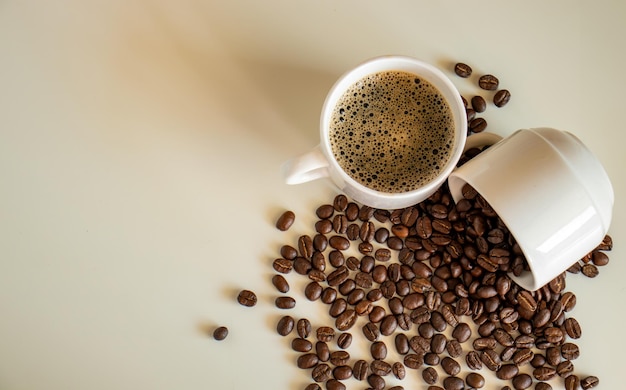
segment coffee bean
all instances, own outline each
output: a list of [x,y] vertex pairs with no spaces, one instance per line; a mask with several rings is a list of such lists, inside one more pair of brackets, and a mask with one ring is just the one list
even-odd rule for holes
[[535,386],[535,390],[551,390],[553,389],[551,385],[545,382],[538,382]]
[[215,329],[213,333],[213,337],[214,339],[219,341],[223,340],[227,337],[228,333],[228,328],[224,326],[220,326]]
[[311,342],[310,341],[303,338],[294,338],[292,341],[291,345],[293,350],[299,352],[310,352],[313,346]]
[[367,381],[373,390],[382,390],[384,389],[386,384],[384,379],[380,376],[375,374],[372,374],[367,377]]
[[318,356],[316,354],[312,353],[305,353],[307,354],[300,355],[297,360],[297,366],[302,369],[306,369],[311,368],[318,364],[319,360]]
[[465,380],[467,385],[471,387],[476,389],[484,387],[485,383],[485,380],[483,376],[477,373],[470,373],[466,376]]
[[317,341],[315,344],[315,353],[320,361],[321,362],[326,362],[330,360],[330,348],[326,342],[322,341]]
[[503,89],[496,92],[493,99],[494,104],[498,107],[501,107],[505,105],[509,102],[511,95],[509,91],[505,89]]
[[383,360],[375,359],[377,360],[372,361],[370,365],[370,369],[372,373],[383,377],[389,375],[392,371],[392,366],[388,363]]
[[480,87],[481,88],[485,90],[495,90],[497,89],[499,84],[499,80],[494,76],[490,74],[488,74],[480,77],[478,83]]
[[451,358],[446,356],[441,361],[441,366],[443,369],[448,375],[455,376],[460,373],[461,369],[461,367],[459,363],[455,360]]
[[[307,299],[311,301],[313,301],[318,300],[321,296],[323,289],[321,285],[318,282],[314,281],[306,285],[305,290],[304,292]],[[295,307],[295,299],[292,303],[293,303]],[[291,308],[289,307],[280,307],[283,308]],[[278,301],[277,304],[278,306]]]
[[383,360],[386,358],[387,354],[387,348],[384,342],[380,341],[375,341],[375,342],[371,344],[370,349],[371,354],[374,359]]
[[321,390],[321,388],[318,384],[314,383],[307,385],[304,390]]
[[486,103],[485,99],[481,96],[473,96],[471,100],[472,108],[473,108],[475,112],[481,113],[485,111],[486,107]]
[[496,348],[496,340],[492,337],[480,337],[482,338],[478,338],[473,341],[473,346],[475,350],[479,351],[488,350],[492,350]]
[[469,77],[472,73],[472,68],[468,65],[464,63],[456,63],[454,67],[454,72],[459,76],[465,78]]
[[564,359],[570,360],[574,360],[578,358],[580,353],[579,348],[576,344],[567,342],[563,344],[560,349],[561,349],[561,354]]
[[337,339],[337,343],[338,347],[342,349],[346,349],[351,345],[352,341],[352,337],[351,333],[344,332],[339,335]]
[[287,281],[282,275],[277,274],[272,277],[272,283],[279,292],[283,293],[287,293],[289,290],[289,285]]
[[444,388],[446,390],[461,390],[465,389],[465,382],[461,379],[457,377],[453,376],[450,376],[445,378],[443,382]]
[[294,328],[295,322],[295,321],[292,317],[287,315],[280,318],[277,324],[277,328],[276,328],[279,335],[284,336],[285,336],[291,333]]
[[432,385],[437,383],[438,379],[438,374],[436,370],[432,367],[426,367],[422,372],[422,377],[424,381],[428,384]]
[[359,212],[359,207],[356,203],[352,202],[349,202],[346,207],[345,214],[346,218],[350,221],[354,221],[358,218]]
[[512,383],[513,387],[517,390],[524,390],[530,388],[533,382],[531,376],[527,374],[523,373],[519,374],[512,379]]
[[331,379],[326,382],[326,389],[329,390],[346,390],[346,386],[341,382],[335,379]]
[[347,309],[336,318],[335,323],[336,328],[341,331],[345,331],[351,328],[355,323],[358,317],[355,310],[351,309]]
[[256,305],[257,301],[257,297],[255,293],[249,290],[241,290],[238,295],[237,299],[240,304],[244,306],[251,307]]
[[404,379],[406,375],[406,373],[405,366],[400,362],[395,362],[391,367],[391,371],[396,378],[400,380]]
[[498,354],[492,349],[482,351],[480,356],[481,360],[490,370],[495,371],[499,369],[501,364],[501,360]]
[[556,373],[561,377],[566,377],[572,373],[573,373],[574,367],[573,363],[569,360],[565,360],[560,363],[556,366]]
[[336,235],[329,238],[329,245],[334,249],[343,251],[347,250],[350,246],[350,241],[346,238],[342,236],[338,236]]
[[580,380],[578,376],[572,374],[565,378],[564,382],[564,386],[565,390],[578,390],[581,384]]
[[594,278],[599,275],[599,271],[596,265],[589,263],[582,266],[582,273],[586,276],[590,278]]
[[519,374],[519,368],[514,364],[504,364],[496,371],[496,375],[499,379],[504,380],[508,380],[512,379],[517,375]]
[[341,365],[343,366],[338,366],[333,369],[332,373],[333,377],[337,380],[345,380],[351,377],[352,377],[352,369],[351,367],[346,365]]
[[478,352],[474,351],[469,351],[466,356],[466,363],[470,369],[474,370],[478,370],[482,369],[483,365],[482,361],[481,356]]
[[369,374],[369,364],[364,360],[357,360],[354,365],[353,368],[352,373],[353,371],[353,377],[358,380],[362,380],[366,379]]
[[582,332],[581,327],[577,320],[575,318],[571,317],[566,319],[565,318],[564,324],[565,332],[566,330],[568,336],[573,339],[577,339],[581,337],[582,336]]
[[296,306],[296,302],[294,298],[287,296],[280,296],[282,297],[277,297],[275,300],[275,306],[280,309],[291,309]]
[[330,366],[325,363],[321,363],[316,365],[313,369],[311,374],[312,378],[315,382],[324,382],[332,378],[332,370]]
[[440,354],[444,352],[446,348],[447,342],[446,336],[442,334],[437,334],[433,336],[431,343],[431,351],[435,353]]
[[403,361],[405,366],[412,369],[419,369],[424,363],[424,361],[423,356],[416,354],[407,354],[406,356],[405,354]]
[[295,220],[295,215],[293,211],[291,211],[287,210],[280,215],[276,222],[276,228],[277,228],[282,231],[287,231],[292,225]]
[[388,336],[394,333],[397,328],[397,321],[396,317],[392,315],[389,315],[384,318],[383,319],[380,324],[380,333],[385,336]]
[[332,272],[327,276],[327,282],[329,286],[337,286],[344,282],[348,279],[349,275],[350,272],[348,268],[342,265]]
[[594,376],[589,376],[584,378],[583,378],[580,383],[581,386],[583,390],[586,390],[595,387],[599,384],[599,380],[598,377]]
[[370,322],[367,322],[362,328],[362,332],[366,339],[372,342],[377,340],[380,335],[380,332],[378,328],[374,323]]
[[570,292],[566,292],[561,296],[560,301],[563,306],[563,311],[568,312],[572,310],[575,307],[576,303],[576,297],[574,293]]

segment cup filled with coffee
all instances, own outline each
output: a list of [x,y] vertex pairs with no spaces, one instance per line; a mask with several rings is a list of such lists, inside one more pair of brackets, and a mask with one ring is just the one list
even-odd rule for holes
[[537,290],[558,276],[600,244],[608,231],[612,216],[614,193],[609,177],[599,161],[583,143],[571,133],[551,128],[520,129],[500,141],[498,136],[482,133],[470,136],[467,145],[493,145],[455,170],[448,179],[449,189],[456,204],[468,197],[467,193],[480,195],[504,223],[524,256],[527,266],[519,275],[511,274],[517,284],[528,290]]
[[430,64],[406,56],[384,56],[369,60],[344,74],[330,90],[323,105],[320,123],[320,144],[311,151],[285,163],[283,169],[287,184],[297,184],[328,177],[344,193],[362,204],[376,208],[393,209],[410,206],[426,199],[442,185],[455,167],[462,154],[467,133],[466,111],[459,92],[443,72]]

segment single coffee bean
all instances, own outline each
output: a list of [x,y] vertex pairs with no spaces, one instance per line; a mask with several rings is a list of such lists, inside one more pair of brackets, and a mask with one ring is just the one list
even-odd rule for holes
[[293,211],[291,211],[287,210],[281,214],[276,222],[276,228],[277,228],[282,231],[286,231],[291,227],[295,220],[295,215]]
[[347,309],[336,318],[335,323],[336,328],[341,331],[345,331],[351,328],[355,323],[358,317],[354,309]]
[[480,356],[482,362],[491,370],[495,372],[500,368],[501,362],[500,356],[492,349],[489,349],[482,352]]
[[382,320],[387,314],[384,308],[380,306],[375,306],[376,307],[373,307],[371,313],[370,311],[369,318],[370,322],[375,323],[373,324],[380,323]]
[[333,351],[330,355],[330,361],[333,365],[338,366],[344,365],[347,364],[350,358],[350,354],[346,351],[339,350],[337,351]]
[[313,253],[313,243],[312,238],[308,235],[301,235],[298,240],[298,244],[299,252],[301,256],[307,259],[310,259]]
[[582,273],[586,276],[590,278],[594,278],[599,275],[599,271],[596,265],[592,264],[593,263],[589,263],[582,266]]
[[326,389],[329,390],[346,390],[346,386],[341,382],[339,380],[333,379],[329,379],[326,383]]
[[400,362],[395,362],[392,366],[392,372],[395,377],[400,380],[403,380],[406,376],[406,370],[404,365]]
[[523,374],[519,374],[512,379],[512,383],[513,387],[517,390],[523,390],[527,389],[531,387],[533,382],[532,378],[529,374],[521,373]]
[[215,329],[213,333],[213,337],[214,339],[219,341],[223,340],[227,337],[228,333],[228,328],[224,326],[220,326]]
[[527,363],[531,362],[534,357],[534,352],[529,348],[518,349],[512,356],[512,360],[516,365],[520,366]]
[[438,375],[437,370],[432,367],[426,367],[422,372],[422,377],[424,381],[428,384],[432,385],[436,384],[439,378],[438,379]]
[[553,390],[552,386],[548,383],[544,382],[538,382],[535,386],[535,390]]
[[595,376],[590,376],[583,378],[580,382],[580,384],[583,390],[586,390],[595,387],[599,384],[599,378]]
[[441,366],[448,375],[455,376],[460,373],[461,369],[461,367],[459,363],[455,360],[451,358],[446,356],[441,361]]
[[480,87],[481,88],[485,90],[495,90],[497,89],[499,84],[499,80],[494,76],[490,74],[488,74],[480,77],[478,83]]
[[293,268],[293,262],[294,261],[283,258],[276,258],[273,263],[273,267],[277,272],[285,274],[290,273]]
[[352,337],[351,333],[344,332],[339,335],[337,339],[337,343],[338,347],[342,349],[346,349],[351,345],[352,341]]
[[346,218],[350,221],[355,221],[358,217],[360,208],[357,204],[353,202],[349,202],[346,207],[345,214]]
[[353,368],[352,373],[353,371],[353,377],[358,380],[362,380],[366,379],[369,374],[369,364],[364,360],[357,360],[354,365]]
[[[313,248],[315,251],[322,252],[327,248],[328,244],[328,240],[326,236],[322,234],[316,234],[313,238]],[[314,251],[313,256],[315,253]]]
[[399,333],[395,336],[394,341],[395,347],[398,354],[404,355],[408,353],[410,349],[408,337],[403,333]]
[[278,291],[282,293],[286,293],[288,292],[290,287],[287,281],[282,275],[277,274],[272,277],[272,283]]
[[376,341],[379,337],[380,336],[380,332],[378,328],[374,323],[370,322],[368,322],[362,327],[362,331],[364,335],[368,340],[372,342]]
[[461,345],[459,341],[458,341],[454,339],[448,341],[446,346],[446,350],[450,356],[450,357],[455,358],[460,357],[462,354],[463,350]]
[[580,380],[578,376],[572,374],[565,378],[564,382],[564,386],[565,390],[578,390],[580,386]]
[[504,364],[496,371],[496,375],[499,379],[504,380],[508,380],[512,379],[517,375],[519,374],[519,368],[514,364]]
[[318,356],[316,354],[312,353],[305,353],[307,354],[300,355],[297,360],[297,366],[302,369],[306,369],[311,368],[318,364],[319,360]]
[[478,370],[482,369],[483,365],[481,357],[481,354],[475,351],[469,351],[466,356],[466,363],[470,369],[474,370]]
[[380,341],[375,341],[375,342],[371,344],[370,349],[371,354],[374,359],[383,360],[386,358],[387,354],[387,348],[384,342]]
[[330,356],[331,354],[330,349],[327,343],[322,341],[317,341],[315,344],[315,348],[316,354],[318,358],[321,362],[327,362],[330,360]]
[[317,340],[325,342],[329,342],[333,340],[335,335],[334,329],[328,326],[321,326],[317,328],[316,332]]
[[541,366],[543,367],[538,367],[533,370],[533,375],[537,380],[542,381],[547,381],[551,379],[557,375],[557,371],[554,367],[546,366]]
[[344,282],[348,279],[350,271],[346,266],[342,265],[329,274],[326,279],[329,286],[337,286]]
[[337,366],[332,370],[332,374],[335,379],[338,380],[345,380],[351,377],[352,377],[352,369],[350,366],[344,365],[340,365],[342,366]]
[[342,236],[338,236],[336,235],[329,238],[329,245],[334,249],[343,251],[347,250],[350,246],[350,241],[346,238]]
[[291,333],[294,328],[295,322],[295,321],[292,317],[287,315],[280,318],[277,324],[277,330],[278,334],[282,336],[286,336]]
[[492,337],[480,337],[482,338],[478,338],[473,341],[473,346],[475,350],[479,351],[488,350],[492,350],[496,348],[496,340]]
[[485,130],[487,126],[487,121],[483,118],[474,118],[469,122],[469,126],[468,126],[471,131],[475,133],[481,132]]
[[485,383],[485,380],[483,376],[477,373],[469,373],[466,377],[465,381],[467,385],[473,388],[478,389],[484,387]]
[[375,360],[371,362],[370,367],[371,372],[374,374],[381,376],[385,376],[389,375],[392,371],[392,366],[388,363],[383,360],[377,359],[375,359]]
[[403,361],[405,366],[412,369],[419,369],[424,363],[424,361],[423,356],[416,354],[407,354],[406,356],[405,354]]
[[296,325],[297,332],[300,337],[306,339],[310,334],[312,329],[311,324],[309,320],[305,318],[300,318],[302,319],[299,319]]
[[325,382],[330,379],[332,378],[332,374],[333,372],[331,368],[328,364],[325,363],[321,363],[316,365],[313,369],[311,374],[312,378],[315,382]]
[[450,376],[445,378],[443,382],[444,388],[446,390],[461,390],[465,389],[465,382],[460,378],[454,376]]
[[564,343],[561,347],[561,354],[564,359],[569,360],[574,360],[578,358],[580,354],[579,349],[579,348],[576,344],[567,342],[569,343]]
[[574,293],[568,291],[568,292],[563,293],[561,296],[560,301],[563,307],[563,312],[568,312],[572,310],[576,305],[576,297]]
[[471,337],[472,331],[470,327],[467,323],[459,323],[454,329],[451,336],[461,343],[466,342]]
[[372,374],[367,377],[367,381],[373,390],[382,390],[384,389],[386,384],[384,379],[380,375],[374,374]]
[[[321,297],[323,290],[323,288],[317,281],[313,281],[306,285],[305,290],[304,292],[307,299],[311,301],[315,301],[317,300]],[[293,303],[294,303],[295,306],[295,300]]]
[[388,336],[394,333],[397,328],[398,325],[396,317],[392,315],[389,315],[384,318],[383,319],[380,324],[380,333],[385,336]]
[[572,317],[570,317],[565,320],[564,324],[565,332],[566,330],[568,336],[573,339],[577,339],[581,337],[582,336],[582,332],[581,327],[577,320]]
[[573,363],[569,360],[565,360],[560,363],[556,366],[556,373],[561,377],[566,377],[572,373],[573,373],[574,367]]
[[312,268],[312,264],[310,259],[300,256],[299,256],[294,259],[293,264],[293,268],[296,272],[297,273],[301,275],[307,275]]
[[311,342],[310,341],[303,338],[294,338],[291,345],[293,350],[299,352],[307,352],[311,351],[313,346]]
[[485,111],[486,107],[486,103],[485,99],[481,96],[473,96],[471,100],[472,107],[476,112],[481,113]]
[[249,290],[241,290],[238,295],[237,299],[240,304],[244,306],[251,307],[256,305],[257,301],[257,297],[255,293]]
[[433,366],[439,365],[441,359],[439,355],[435,353],[431,352],[428,352],[424,355],[423,360],[424,358],[424,364],[428,365]]
[[526,310],[533,312],[538,309],[537,308],[537,303],[530,292],[525,290],[521,290],[517,295],[517,300],[520,306]]
[[454,72],[460,77],[466,78],[470,76],[472,73],[472,68],[468,65],[464,63],[456,63],[454,67]]
[[321,390],[321,388],[318,384],[314,383],[307,385],[304,390]]
[[505,105],[509,102],[511,95],[509,91],[505,89],[503,89],[496,92],[493,99],[494,104],[498,107],[501,107]]
[[564,336],[563,332],[560,328],[556,327],[547,327],[549,328],[544,329],[544,336],[547,341],[552,344],[559,344],[564,340]]
[[292,260],[296,257],[298,253],[296,249],[293,246],[289,245],[283,245],[280,250],[280,255],[285,259]]
[[280,296],[282,297],[277,297],[275,300],[275,306],[280,309],[291,309],[296,306],[296,302],[294,298],[287,296]]

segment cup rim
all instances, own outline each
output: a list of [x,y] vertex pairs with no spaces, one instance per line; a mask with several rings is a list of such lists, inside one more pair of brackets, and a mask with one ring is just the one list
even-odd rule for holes
[[[455,168],[464,150],[467,130],[467,119],[464,105],[458,90],[449,78],[438,68],[428,63],[413,57],[398,55],[385,55],[372,58],[363,62],[349,70],[339,77],[329,91],[323,105],[320,121],[320,146],[335,174],[339,176],[342,181],[348,183],[370,198],[377,198],[384,204],[397,204],[396,208],[405,207],[418,202],[420,196],[428,197],[442,185]],[[375,190],[360,183],[347,174],[339,165],[334,157],[328,136],[329,129],[328,120],[331,115],[333,106],[336,101],[342,86],[346,87],[367,74],[390,70],[400,70],[415,74],[425,79],[440,91],[450,106],[454,118],[455,146],[450,158],[438,176],[424,185],[414,190],[398,193],[391,193]],[[363,70],[381,63],[389,63],[375,71],[365,72]],[[408,67],[424,70],[422,74],[405,68]]]

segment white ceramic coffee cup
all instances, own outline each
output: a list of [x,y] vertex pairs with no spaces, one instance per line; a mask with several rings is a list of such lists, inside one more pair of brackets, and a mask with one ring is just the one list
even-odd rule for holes
[[[511,275],[512,279],[524,289],[537,290],[552,280],[600,244],[607,232],[611,221],[614,195],[611,183],[602,165],[583,143],[570,133],[549,128],[521,129],[498,142],[453,172],[448,181],[451,193],[456,203],[462,198],[461,188],[468,182],[491,205],[513,235],[522,250],[530,269],[518,277]],[[479,136],[471,142],[479,142]]]
[[[445,181],[456,165],[462,154],[465,143],[467,124],[465,108],[458,91],[449,79],[436,67],[416,59],[403,56],[382,56],[365,62],[343,75],[330,90],[324,103],[321,115],[320,128],[320,144],[311,151],[284,164],[283,171],[287,184],[297,184],[327,177],[344,193],[356,201],[375,208],[394,209],[406,207],[424,200],[434,193]],[[437,177],[416,190],[399,193],[387,193],[368,188],[350,177],[338,164],[332,153],[329,137],[329,125],[333,110],[338,100],[350,86],[367,75],[392,70],[402,71],[414,74],[427,81],[437,88],[449,105],[454,118],[454,145],[449,160]]]

